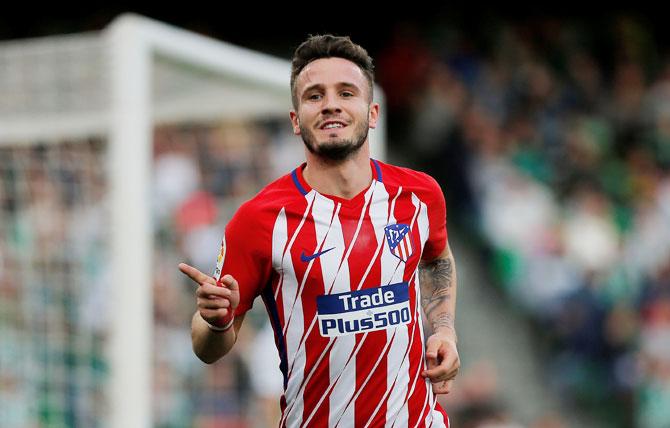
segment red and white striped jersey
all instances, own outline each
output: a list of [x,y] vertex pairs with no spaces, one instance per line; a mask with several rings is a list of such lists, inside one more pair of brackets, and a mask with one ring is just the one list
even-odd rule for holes
[[284,380],[284,393],[281,399],[281,427],[448,427],[448,419],[432,392],[430,382],[420,376],[425,364],[419,281],[417,270],[419,261],[435,259],[443,250],[447,241],[445,201],[439,185],[429,175],[371,160],[373,179],[369,187],[350,200],[322,194],[310,188],[301,175],[305,164],[270,184],[252,199],[241,206],[226,228],[215,274],[216,279],[230,273],[239,283],[241,298],[236,314],[244,314],[257,296],[262,296],[273,327]]

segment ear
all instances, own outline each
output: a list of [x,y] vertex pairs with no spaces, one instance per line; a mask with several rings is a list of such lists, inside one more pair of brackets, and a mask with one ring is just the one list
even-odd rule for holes
[[373,129],[376,128],[378,119],[379,117],[379,111],[380,105],[377,103],[371,103],[370,106],[368,118],[369,128]]
[[301,133],[300,131],[299,118],[297,114],[293,109],[289,113],[292,126],[294,134],[296,135],[300,135]]

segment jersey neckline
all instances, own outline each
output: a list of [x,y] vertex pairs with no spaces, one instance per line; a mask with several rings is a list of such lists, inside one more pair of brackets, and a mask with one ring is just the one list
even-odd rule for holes
[[303,176],[303,171],[306,166],[306,162],[303,162],[300,166],[293,170],[291,174],[294,184],[299,192],[304,195],[307,195],[312,190],[319,195],[344,205],[355,205],[364,200],[364,196],[368,191],[375,180],[381,182],[382,182],[382,173],[379,163],[374,159],[370,158],[370,165],[372,173],[372,181],[368,186],[352,198],[351,199],[347,199],[333,195],[325,194],[317,191],[308,185]]

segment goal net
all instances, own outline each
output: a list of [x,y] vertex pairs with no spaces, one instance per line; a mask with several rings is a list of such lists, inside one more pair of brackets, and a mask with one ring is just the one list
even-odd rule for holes
[[[0,420],[3,427],[50,426],[122,427],[139,426],[254,426],[256,410],[248,404],[255,394],[245,350],[252,349],[263,318],[252,313],[237,351],[220,363],[205,367],[191,352],[189,319],[195,309],[194,287],[178,272],[176,265],[183,260],[208,273],[213,269],[224,225],[240,204],[271,180],[295,167],[302,159],[302,144],[291,132],[288,119],[290,105],[288,61],[250,51],[134,15],[122,15],[102,32],[0,43],[0,205]],[[384,121],[371,135],[373,157],[384,159]]]

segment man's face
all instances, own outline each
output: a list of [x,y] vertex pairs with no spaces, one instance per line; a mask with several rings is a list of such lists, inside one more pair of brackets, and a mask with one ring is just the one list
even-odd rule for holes
[[367,140],[368,129],[376,127],[379,105],[371,103],[367,79],[361,69],[353,62],[340,58],[322,58],[309,63],[300,73],[296,81],[296,93],[298,100],[298,111],[290,113],[295,135],[301,135],[308,150],[312,153],[325,159],[339,161],[344,160],[359,150]]

